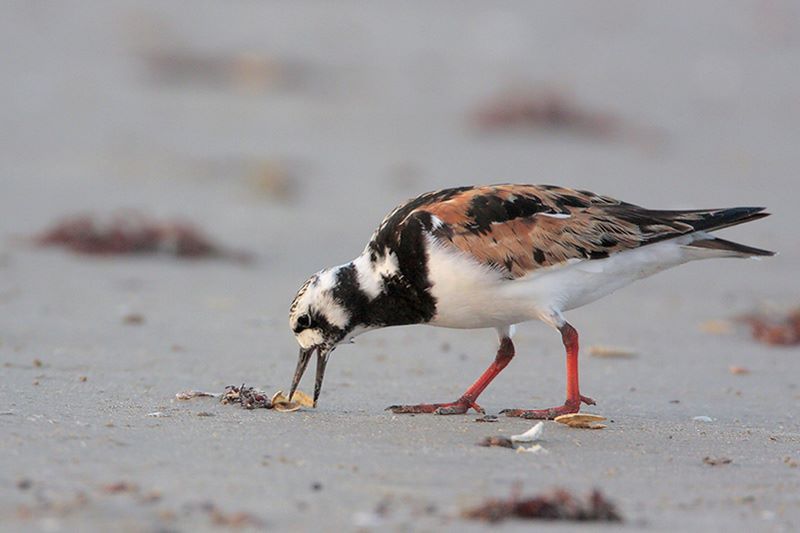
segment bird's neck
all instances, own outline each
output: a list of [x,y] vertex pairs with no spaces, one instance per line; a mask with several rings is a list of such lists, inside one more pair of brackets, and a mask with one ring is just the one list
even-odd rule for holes
[[435,312],[435,302],[429,291],[429,287],[419,287],[411,284],[397,266],[392,257],[384,257],[374,261],[368,256],[363,256],[352,262],[353,276],[356,282],[352,288],[354,295],[350,300],[355,304],[351,310],[352,315],[357,322],[371,328],[424,323],[430,321]]

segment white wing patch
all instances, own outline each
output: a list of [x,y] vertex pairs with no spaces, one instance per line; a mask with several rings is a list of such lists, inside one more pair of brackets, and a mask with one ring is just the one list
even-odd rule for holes
[[432,226],[433,230],[439,229],[441,227],[445,225],[444,221],[438,217],[434,215],[431,215]]

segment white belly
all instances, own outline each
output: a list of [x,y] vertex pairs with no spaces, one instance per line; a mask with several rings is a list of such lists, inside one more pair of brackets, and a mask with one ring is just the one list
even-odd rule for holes
[[429,276],[432,283],[432,293],[437,301],[437,312],[430,324],[438,326],[460,328],[500,327],[550,316],[554,312],[567,311],[590,303],[635,281],[694,259],[710,257],[708,253],[683,246],[695,237],[687,236],[680,239],[666,241],[614,254],[608,258],[593,260],[574,260],[558,266],[535,270],[530,275],[513,280],[505,279],[497,272],[478,263],[465,254],[432,242],[429,251]]

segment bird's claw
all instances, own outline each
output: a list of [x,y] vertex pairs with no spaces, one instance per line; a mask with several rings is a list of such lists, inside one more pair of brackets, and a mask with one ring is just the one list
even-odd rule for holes
[[393,405],[386,408],[387,411],[391,411],[396,414],[407,414],[430,413],[440,415],[445,415],[464,414],[471,408],[480,413],[485,415],[485,410],[476,403],[465,399],[459,399],[458,401],[449,403],[429,404],[405,405]]
[[516,409],[505,409],[499,412],[509,417],[519,417],[529,419],[552,419],[565,414],[570,414],[579,412],[581,403],[589,405],[596,405],[595,400],[581,395],[579,401],[568,401],[562,406],[545,409],[532,410]]

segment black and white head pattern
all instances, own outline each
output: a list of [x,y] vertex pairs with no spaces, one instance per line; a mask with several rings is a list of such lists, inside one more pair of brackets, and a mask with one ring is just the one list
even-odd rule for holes
[[343,339],[352,328],[352,316],[343,302],[337,300],[333,293],[336,287],[339,267],[324,270],[310,277],[299,290],[290,308],[289,319],[291,328],[300,346],[305,349],[317,346],[333,347]]
[[[369,330],[391,325],[412,324],[428,321],[433,314],[433,304],[429,297],[421,298],[417,290],[408,283],[402,274],[396,253],[387,249],[381,255],[367,251],[352,262],[319,272],[310,278],[299,290],[290,309],[290,326],[301,347],[324,346],[331,347]],[[425,306],[419,305],[425,299]]]

